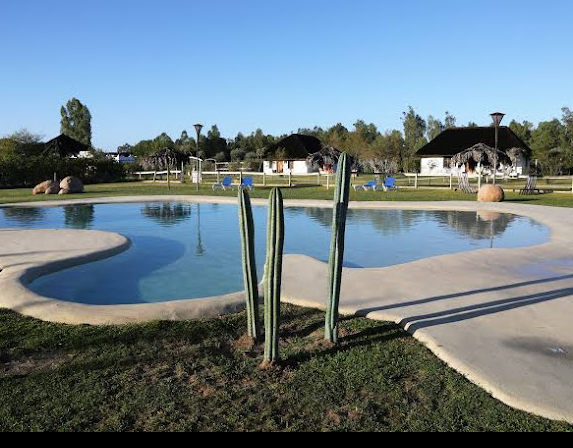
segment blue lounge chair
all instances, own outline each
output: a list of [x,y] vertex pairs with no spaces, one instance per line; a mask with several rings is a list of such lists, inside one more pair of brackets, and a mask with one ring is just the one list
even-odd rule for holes
[[373,191],[377,191],[380,187],[377,181],[372,181],[362,185],[355,185],[354,187],[355,191],[369,191],[369,190]]
[[234,187],[232,183],[232,177],[225,177],[222,183],[220,184],[214,184],[213,187],[213,191],[218,190],[216,189],[227,190],[234,190]]
[[241,187],[246,188],[252,191],[255,187],[254,186],[254,181],[252,177],[245,177],[242,182]]
[[391,177],[386,180],[384,185],[385,189],[385,191],[395,190],[399,189],[398,188],[396,184],[396,179],[393,177]]

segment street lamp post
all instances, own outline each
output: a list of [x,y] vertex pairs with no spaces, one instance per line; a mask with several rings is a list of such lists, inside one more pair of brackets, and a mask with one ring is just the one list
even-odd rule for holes
[[495,128],[495,147],[494,166],[493,181],[493,185],[496,185],[497,173],[498,158],[499,144],[499,132],[500,126],[505,116],[506,115],[500,112],[495,113],[491,114],[494,124]]
[[[200,139],[203,126],[202,124],[195,124],[194,127],[196,131],[197,135],[197,152],[196,156],[199,160]],[[201,164],[199,161],[197,169],[197,181],[196,186],[198,192],[200,188],[201,176]]]

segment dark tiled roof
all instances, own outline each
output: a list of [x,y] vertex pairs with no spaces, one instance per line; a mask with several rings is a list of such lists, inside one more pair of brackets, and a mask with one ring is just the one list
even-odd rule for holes
[[72,155],[78,155],[80,152],[89,150],[89,147],[79,142],[74,139],[63,134],[46,143],[44,147],[44,154],[48,153],[58,155],[61,157],[66,157]]
[[282,140],[269,148],[269,154],[274,158],[276,158],[278,154],[282,160],[306,160],[309,155],[316,153],[322,150],[322,143],[318,138],[299,134],[294,134]]
[[[417,156],[422,157],[452,157],[457,154],[471,148],[477,144],[482,143],[493,148],[495,145],[495,127],[478,127],[476,128],[454,128],[446,130],[431,142],[418,151]],[[527,154],[531,154],[531,149],[508,127],[501,127],[499,131],[499,150],[506,151],[513,148],[520,148],[525,150]]]

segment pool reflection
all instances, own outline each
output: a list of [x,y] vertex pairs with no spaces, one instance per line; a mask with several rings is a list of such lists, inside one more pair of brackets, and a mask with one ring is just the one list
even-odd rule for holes
[[186,221],[190,219],[192,215],[192,209],[190,205],[179,203],[164,203],[162,204],[146,204],[142,207],[141,212],[143,216],[165,227],[174,226]]

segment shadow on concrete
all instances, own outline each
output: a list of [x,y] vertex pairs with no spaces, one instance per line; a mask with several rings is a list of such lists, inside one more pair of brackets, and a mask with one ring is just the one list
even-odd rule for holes
[[446,324],[464,321],[480,317],[508,311],[523,307],[555,300],[573,295],[573,288],[562,289],[502,300],[464,307],[454,309],[442,312],[410,317],[401,321],[400,324],[410,332],[414,333],[420,329],[438,326]]
[[367,308],[357,311],[356,315],[365,317],[374,312],[386,311],[396,309],[414,306],[418,306],[441,301],[449,300],[471,296],[515,289],[531,286],[551,283],[573,279],[573,274],[569,275],[542,279],[502,286],[463,292],[433,297],[414,301],[393,304],[372,308]]

